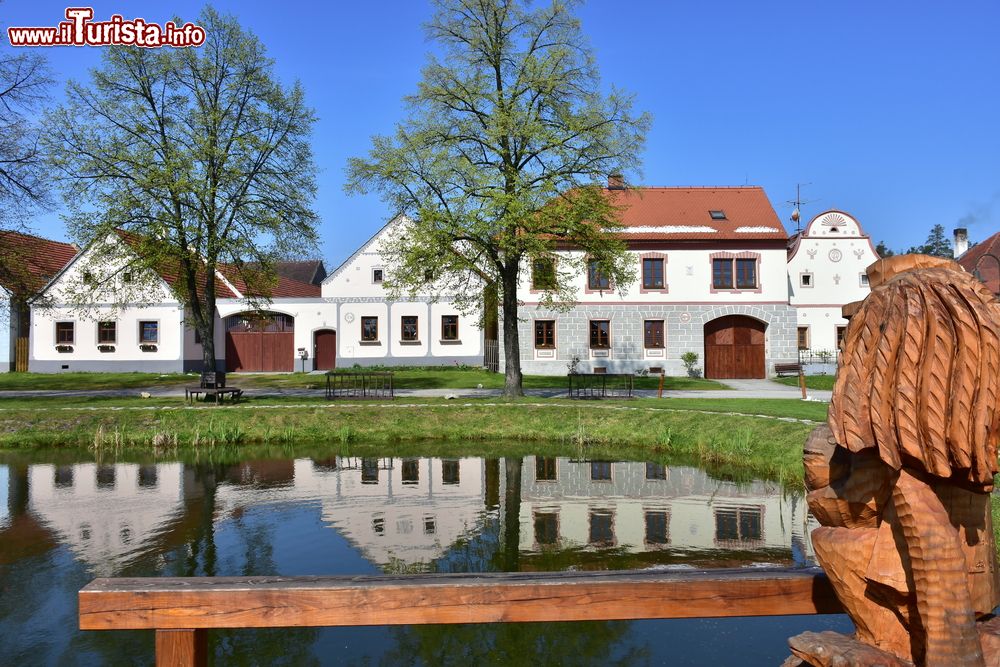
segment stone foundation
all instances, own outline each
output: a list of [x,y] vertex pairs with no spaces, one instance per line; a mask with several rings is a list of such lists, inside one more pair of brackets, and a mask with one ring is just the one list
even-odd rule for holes
[[[574,358],[578,358],[577,371],[583,373],[593,372],[594,367],[604,367],[608,373],[634,373],[651,368],[662,367],[667,375],[684,375],[686,371],[680,356],[688,351],[699,355],[698,368],[704,370],[704,325],[709,321],[728,315],[745,315],[767,323],[765,335],[765,366],[768,377],[773,375],[773,364],[798,362],[796,332],[796,310],[787,304],[707,305],[578,305],[566,313],[539,308],[522,308],[519,328],[522,371],[526,374],[565,375]],[[551,357],[540,356],[550,352],[534,349],[534,322],[537,318],[556,320],[556,347]],[[610,348],[605,356],[596,356],[589,346],[589,321],[593,319],[607,319],[611,322]],[[665,348],[659,351],[663,356],[651,356],[657,353],[643,348],[643,322],[648,319],[665,321]],[[501,341],[501,370],[503,366],[503,345]]]

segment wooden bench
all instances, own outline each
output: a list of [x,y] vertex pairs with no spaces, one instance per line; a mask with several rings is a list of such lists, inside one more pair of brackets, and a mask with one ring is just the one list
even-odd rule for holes
[[222,372],[202,372],[199,386],[195,387],[191,386],[185,388],[185,401],[193,401],[203,395],[206,399],[212,395],[218,405],[227,395],[233,403],[237,401],[243,396],[243,390],[235,387],[226,387],[226,374]]
[[687,572],[646,571],[447,574],[317,577],[126,578],[94,580],[78,593],[80,630],[156,630],[156,665],[205,665],[208,656],[206,629],[562,621],[663,619],[843,613],[826,575],[818,568],[784,569],[742,569]]
[[781,377],[785,375],[799,375],[802,371],[802,367],[800,363],[775,363],[774,366],[775,372],[778,377]]

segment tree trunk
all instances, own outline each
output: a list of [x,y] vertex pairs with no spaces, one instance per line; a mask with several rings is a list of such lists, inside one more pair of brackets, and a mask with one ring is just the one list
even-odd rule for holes
[[504,464],[505,494],[503,520],[503,564],[502,571],[511,572],[519,571],[520,518],[522,485],[521,481],[523,462],[522,457],[504,457]]
[[505,378],[504,397],[523,397],[522,376],[520,361],[518,318],[518,306],[517,287],[518,265],[515,261],[513,268],[505,268],[502,274],[502,319],[505,359]]
[[217,370],[216,365],[214,330],[214,318],[207,318],[209,322],[202,322],[197,324],[201,338],[203,351],[203,370],[209,372]]

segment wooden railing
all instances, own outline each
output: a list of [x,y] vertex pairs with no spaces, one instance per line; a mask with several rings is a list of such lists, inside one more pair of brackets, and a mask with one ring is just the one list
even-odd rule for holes
[[567,375],[568,383],[567,398],[580,399],[627,398],[633,397],[634,379],[633,374],[582,373]]
[[326,399],[394,399],[393,372],[370,372],[360,371],[354,372],[332,371],[327,373]]
[[791,570],[749,569],[690,572],[636,571],[601,572],[444,574],[398,576],[162,578],[96,579],[78,592],[81,630],[156,630],[156,665],[186,666],[206,664],[208,629],[561,621],[654,619],[843,613],[826,576],[817,568]]

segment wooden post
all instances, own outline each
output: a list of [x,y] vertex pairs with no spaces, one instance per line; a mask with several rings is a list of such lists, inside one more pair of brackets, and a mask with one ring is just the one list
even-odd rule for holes
[[803,400],[807,398],[807,390],[805,382],[805,376],[800,366],[799,373],[799,382],[801,391],[801,395]]
[[203,629],[157,629],[155,635],[156,667],[202,667],[207,664],[207,631]]
[[661,372],[659,379],[658,394],[657,398],[662,398],[664,383],[664,372]]

